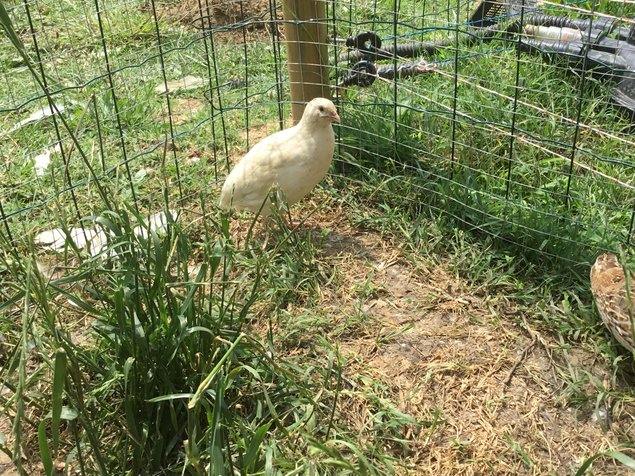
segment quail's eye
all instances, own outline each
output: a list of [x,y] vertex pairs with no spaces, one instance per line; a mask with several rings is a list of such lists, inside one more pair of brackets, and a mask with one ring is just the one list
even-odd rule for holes
[[320,112],[324,112],[324,108],[323,106],[319,106],[319,110]]

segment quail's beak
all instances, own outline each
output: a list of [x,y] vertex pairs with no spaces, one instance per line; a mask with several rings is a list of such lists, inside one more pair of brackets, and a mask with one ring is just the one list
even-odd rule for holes
[[331,117],[331,122],[333,122],[339,124],[340,124],[340,118],[337,112],[334,112],[332,116]]

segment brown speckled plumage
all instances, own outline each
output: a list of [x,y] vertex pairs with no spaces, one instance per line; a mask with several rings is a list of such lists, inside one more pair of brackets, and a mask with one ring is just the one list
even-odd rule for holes
[[[608,253],[598,256],[590,272],[591,289],[595,299],[598,310],[603,321],[613,335],[623,346],[632,351],[634,347],[633,341],[632,326],[627,305],[628,300],[626,289],[627,282],[623,268],[615,255]],[[635,279],[630,279],[630,299],[635,304]]]

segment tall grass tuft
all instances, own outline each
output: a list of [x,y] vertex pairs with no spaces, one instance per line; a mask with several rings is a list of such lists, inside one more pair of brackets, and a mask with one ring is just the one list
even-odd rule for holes
[[[6,336],[17,349],[2,368],[2,378],[13,388],[15,399],[4,403],[15,409],[15,435],[14,462],[22,464],[21,441],[37,433],[39,459],[49,475],[60,461],[81,469],[82,474],[155,474],[166,471],[194,474],[254,474],[275,466],[281,468],[313,467],[328,475],[341,466],[356,474],[378,472],[355,443],[345,440],[333,421],[337,406],[336,382],[339,372],[336,362],[324,368],[305,367],[276,354],[273,334],[263,335],[252,331],[254,304],[279,306],[307,281],[301,270],[291,268],[294,258],[306,253],[306,248],[292,239],[282,239],[290,245],[266,251],[247,243],[239,249],[230,237],[228,216],[204,220],[203,242],[193,241],[180,221],[170,221],[167,232],[160,235],[148,225],[143,233],[134,225],[144,220],[132,207],[115,212],[107,209],[91,220],[107,231],[108,243],[96,257],[80,253],[67,257],[64,276],[46,277],[37,267],[35,250],[25,251],[19,265],[6,254],[2,256],[13,298],[2,304],[8,316],[22,316],[20,331]],[[89,323],[91,331],[73,330],[72,321],[78,317]],[[310,267],[311,256],[303,257]]]

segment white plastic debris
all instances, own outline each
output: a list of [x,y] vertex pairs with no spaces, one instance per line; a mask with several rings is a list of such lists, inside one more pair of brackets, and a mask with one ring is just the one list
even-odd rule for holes
[[42,177],[49,166],[51,162],[51,154],[54,152],[60,152],[60,147],[58,143],[53,149],[45,148],[43,153],[38,155],[33,158],[33,168],[37,177]]
[[87,249],[92,257],[100,253],[107,243],[107,237],[103,230],[98,230],[94,228],[89,228],[73,227],[68,230],[68,235],[60,228],[44,231],[38,234],[34,240],[36,244],[42,246],[46,250],[60,252],[64,250],[68,240],[72,241],[79,250]]
[[[45,250],[59,252],[63,252],[70,240],[80,250],[86,250],[91,256],[95,257],[104,251],[108,244],[108,236],[105,231],[98,227],[73,227],[68,229],[66,233],[63,229],[59,228],[44,231],[38,234],[34,239],[35,244],[42,246]],[[133,231],[136,236],[147,239],[149,235],[149,231],[154,232],[160,235],[166,233],[169,221],[167,215],[163,212],[159,212],[150,216],[144,224],[135,227]],[[173,210],[169,210],[173,222],[177,217],[177,213]],[[112,256],[110,250],[107,256]]]
[[61,105],[57,105],[57,111],[47,106],[41,109],[37,110],[32,113],[25,119],[16,123],[13,127],[9,132],[12,132],[19,129],[28,124],[56,114],[59,110],[59,113],[63,112],[65,108]]
[[36,176],[40,177],[43,176],[46,170],[50,164],[51,160],[50,158],[51,152],[50,150],[46,149],[45,152],[33,158],[34,163],[33,167],[35,171]]
[[[47,230],[40,233],[34,239],[35,244],[43,246],[47,249],[50,249],[55,251],[59,251],[63,250],[66,240],[66,234],[63,229],[57,229]],[[69,233],[72,240],[79,230],[81,234],[81,228],[70,228]]]
[[[134,228],[134,234],[147,240],[148,236],[148,231],[153,231],[159,235],[163,234],[167,232],[167,227],[169,222],[167,216],[164,212],[159,212],[150,216],[144,225],[140,225]],[[177,213],[173,210],[169,210],[172,220],[170,221],[176,221]]]
[[203,78],[188,75],[182,78],[157,85],[155,88],[156,94],[164,94],[167,92],[172,92],[180,90],[187,90],[196,89],[204,86],[205,82]]

